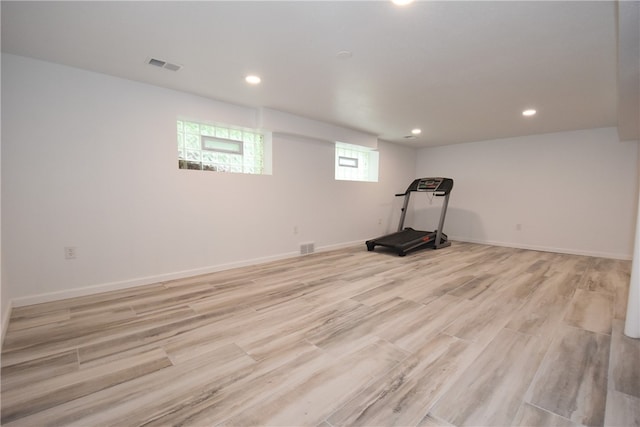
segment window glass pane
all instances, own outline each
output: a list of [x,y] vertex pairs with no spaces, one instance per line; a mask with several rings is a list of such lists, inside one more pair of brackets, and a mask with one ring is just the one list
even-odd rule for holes
[[215,129],[213,126],[209,125],[201,124],[200,127],[200,134],[202,135],[211,136],[215,136]]
[[188,122],[184,122],[184,128],[185,132],[199,135],[199,125],[198,123]]
[[187,150],[186,153],[186,159],[190,161],[200,161],[201,159],[201,152],[198,150]]
[[229,129],[220,127],[216,127],[215,132],[215,136],[219,138],[229,139]]
[[346,167],[358,168],[358,161],[359,159],[355,157],[347,157],[339,156],[339,166]]
[[249,143],[253,143],[254,141],[254,134],[250,132],[244,132],[243,137],[243,141]]
[[197,135],[190,134],[186,134],[185,137],[185,147],[188,149],[200,149],[200,137]]
[[206,136],[203,140],[203,148],[205,149],[219,151],[238,153],[242,153],[242,144],[238,142],[227,140],[227,141],[216,139],[206,138]]
[[176,124],[177,130],[177,143],[179,163],[179,169],[199,169],[211,171],[264,174],[265,155],[264,140],[263,135],[246,130],[189,121],[177,120]]

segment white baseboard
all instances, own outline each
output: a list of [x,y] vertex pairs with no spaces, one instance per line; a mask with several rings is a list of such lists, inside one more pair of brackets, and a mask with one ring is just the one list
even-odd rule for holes
[[494,246],[508,247],[520,249],[532,250],[546,252],[561,253],[565,254],[586,256],[625,260],[632,260],[632,254],[622,254],[606,252],[588,251],[578,250],[566,248],[560,248],[544,246],[531,245],[508,242],[503,242],[487,240],[472,239],[450,235],[449,238],[454,241],[458,241],[465,242],[482,244]]
[[[298,252],[288,252],[281,254],[236,262],[187,270],[131,279],[122,281],[99,284],[53,292],[44,293],[16,298],[11,301],[14,307],[18,307],[48,302],[118,290],[195,276],[202,275],[235,268],[261,264],[269,262],[301,256]],[[320,252],[344,248],[363,242],[357,241],[331,245],[316,248],[316,252]],[[4,322],[2,327],[5,328]]]
[[[236,262],[187,270],[131,279],[127,280],[100,284],[16,298],[10,301],[10,305],[2,324],[2,340],[5,333],[12,308],[95,294],[184,278],[217,272],[230,269],[254,265],[301,256],[298,252],[289,252],[275,255]],[[450,236],[450,240],[531,250],[618,259],[625,260],[631,260],[631,255],[625,254],[616,254],[603,252],[583,251],[542,246],[514,244],[516,243],[471,239],[462,237]],[[316,252],[321,252],[345,248],[362,244],[364,249],[364,240],[348,242],[324,246],[316,248]]]

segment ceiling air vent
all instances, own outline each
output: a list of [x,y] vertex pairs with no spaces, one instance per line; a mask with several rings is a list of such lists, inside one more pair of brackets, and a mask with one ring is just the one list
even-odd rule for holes
[[166,69],[172,71],[177,71],[181,69],[182,65],[167,62],[159,59],[153,58],[147,58],[146,63],[150,65]]

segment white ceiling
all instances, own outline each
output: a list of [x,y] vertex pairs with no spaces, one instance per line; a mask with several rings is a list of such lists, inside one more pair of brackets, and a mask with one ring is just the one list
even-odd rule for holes
[[[403,8],[386,1],[306,1],[92,2],[2,2],[2,51],[46,60],[252,107],[268,107],[374,134],[383,140],[426,146],[617,125],[617,10],[615,2],[516,2],[460,2],[419,1]],[[176,73],[145,64],[148,56],[183,65]],[[262,83],[255,87],[246,84],[243,77],[250,72],[261,75]],[[531,107],[539,111],[533,118],[522,118],[521,110]],[[424,132],[413,141],[404,138],[416,126]],[[336,57],[344,49],[353,53],[349,60]]]

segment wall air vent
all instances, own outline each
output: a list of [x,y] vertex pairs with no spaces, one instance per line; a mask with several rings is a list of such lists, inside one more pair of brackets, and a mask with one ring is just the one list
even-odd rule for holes
[[167,69],[171,71],[177,71],[181,69],[182,67],[181,65],[170,63],[166,63],[164,66],[165,69]]
[[300,254],[307,254],[314,253],[315,249],[314,246],[314,242],[310,242],[308,243],[304,243],[300,245]]
[[169,70],[174,72],[180,70],[183,66],[154,58],[147,58],[146,63],[150,65]]

